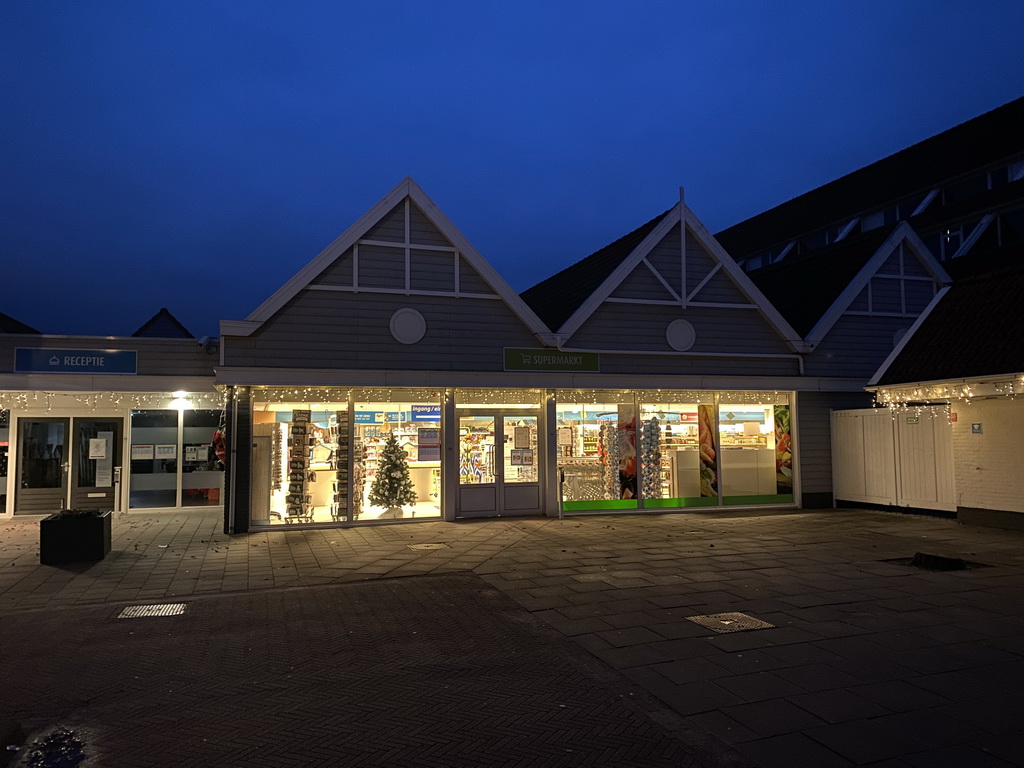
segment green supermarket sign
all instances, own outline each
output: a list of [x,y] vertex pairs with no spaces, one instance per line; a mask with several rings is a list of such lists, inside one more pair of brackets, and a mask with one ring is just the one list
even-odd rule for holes
[[599,372],[599,357],[598,353],[578,352],[567,352],[554,349],[532,349],[504,348],[504,371],[552,371]]

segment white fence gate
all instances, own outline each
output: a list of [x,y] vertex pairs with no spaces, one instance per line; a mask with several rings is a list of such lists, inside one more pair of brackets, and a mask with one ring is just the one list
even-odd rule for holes
[[891,410],[886,408],[832,411],[833,496],[836,500],[950,511],[956,511],[952,438],[952,431],[944,406],[930,406]]

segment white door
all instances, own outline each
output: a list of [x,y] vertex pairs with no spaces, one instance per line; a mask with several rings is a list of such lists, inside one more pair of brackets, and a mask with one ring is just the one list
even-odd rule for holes
[[952,440],[952,430],[944,407],[912,408],[898,414],[895,421],[898,462],[897,483],[897,504],[901,506],[950,511],[956,510]]
[[479,517],[541,514],[540,461],[538,437],[539,418],[536,412],[488,410],[459,411],[459,474],[458,517]]

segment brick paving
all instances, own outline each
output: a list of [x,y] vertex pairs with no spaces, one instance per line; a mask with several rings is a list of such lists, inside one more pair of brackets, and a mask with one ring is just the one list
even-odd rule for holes
[[[343,529],[281,530],[228,538],[214,513],[136,514],[117,519],[112,553],[101,563],[58,568],[39,566],[36,520],[0,520],[0,620],[5,632],[0,658],[9,664],[31,658],[38,670],[54,666],[44,639],[91,626],[89,618],[138,601],[186,601],[191,616],[114,622],[99,619],[89,659],[105,648],[149,647],[116,635],[133,622],[199,621],[199,606],[281,602],[280,610],[322,594],[348,594],[356,609],[366,605],[357,592],[383,586],[407,596],[446,580],[487,584],[459,601],[460,611],[491,607],[497,594],[517,609],[497,611],[506,625],[474,643],[460,624],[436,643],[450,666],[475,645],[487,645],[514,629],[542,623],[578,675],[580,690],[600,682],[608,703],[627,690],[646,703],[629,711],[668,744],[685,743],[686,751],[665,758],[705,764],[775,766],[1024,766],[1024,534],[961,526],[950,520],[862,510],[772,511],[431,523]],[[229,637],[248,638],[260,630],[259,611],[251,608],[223,611],[233,618],[216,637],[197,629],[194,643],[218,661],[216,680],[252,656],[231,656]],[[720,635],[687,620],[691,615],[742,611],[775,627]],[[303,711],[317,720],[307,700],[335,702],[327,693],[343,682],[330,673],[335,685],[277,694],[278,689],[263,691],[269,708]],[[370,718],[361,727],[377,743],[414,745],[408,754],[428,760],[411,735],[438,731],[437,720],[378,732]],[[344,611],[310,629],[321,641],[304,667],[333,668],[334,626],[345,627]],[[920,571],[905,562],[918,551],[960,557],[987,566],[952,572]],[[375,658],[367,647],[363,690],[387,679],[390,653]],[[383,633],[395,630],[394,600],[375,611],[353,613]],[[305,746],[366,712],[356,704],[299,741]],[[420,612],[400,629],[425,631],[445,609],[420,600]],[[231,691],[200,707],[207,722],[230,720]],[[569,752],[508,758],[506,765],[574,764]],[[138,693],[139,727],[171,717]],[[498,689],[503,653],[495,644],[495,676],[481,674],[480,701]],[[338,736],[313,764],[333,764],[346,740]],[[426,664],[417,688],[454,676]],[[480,751],[463,764],[496,764],[493,752]],[[545,646],[538,631],[529,630],[520,647]],[[604,751],[586,764],[626,764]],[[548,719],[522,720],[525,728],[547,727]],[[110,701],[133,692],[111,684]],[[285,615],[284,624],[305,628],[305,619]],[[409,545],[430,543],[444,547],[417,551]],[[188,667],[195,652],[174,656]],[[536,702],[550,701],[551,690],[538,692]],[[404,697],[400,686],[380,700]],[[265,659],[272,666],[284,663],[277,653]],[[442,758],[417,764],[457,765]],[[469,718],[464,735],[482,726]],[[446,731],[458,734],[456,713]],[[267,731],[283,739],[289,728]]]

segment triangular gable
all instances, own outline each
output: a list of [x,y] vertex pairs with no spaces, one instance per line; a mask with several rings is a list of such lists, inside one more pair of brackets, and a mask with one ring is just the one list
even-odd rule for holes
[[[948,285],[951,281],[950,277],[913,230],[908,223],[902,221],[884,241],[809,332],[806,340],[809,345],[816,348],[844,313],[867,311],[867,292],[879,275],[903,274],[914,277],[926,277],[942,285]],[[902,243],[916,259],[901,259],[899,247]],[[929,296],[922,303],[927,305],[933,297]]]
[[[756,309],[787,344],[796,352],[803,347],[798,335],[730,256],[723,249],[689,207],[681,201],[668,211],[558,330],[558,338],[565,342],[608,300],[644,299],[645,303],[662,303],[678,306]],[[673,254],[678,265],[668,268],[673,256],[662,244],[675,229],[685,234],[686,242]],[[657,287],[659,299],[653,300],[651,295],[630,296],[645,285]]]
[[175,318],[166,308],[162,308],[131,335],[135,337],[180,338],[195,338],[180,321]]
[[[536,315],[450,221],[413,179],[406,177],[379,202],[241,322],[223,321],[222,334],[249,336],[301,292],[307,289],[330,288],[415,294],[484,296],[500,298],[528,329],[540,338],[548,336],[548,330]],[[394,244],[404,244],[411,257],[397,259]],[[447,273],[451,275],[451,288],[432,285],[430,280],[445,281]],[[405,240],[411,231],[413,240]]]

